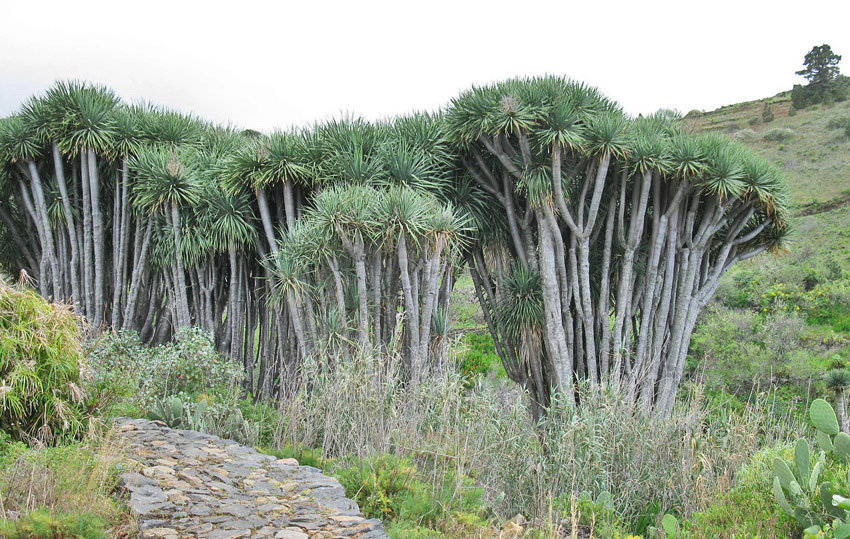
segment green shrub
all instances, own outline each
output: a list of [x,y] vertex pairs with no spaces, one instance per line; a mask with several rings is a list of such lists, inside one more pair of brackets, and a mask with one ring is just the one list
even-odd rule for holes
[[[571,493],[557,497],[553,502],[553,507],[556,511],[566,535],[571,535],[573,531],[580,533],[584,530],[592,530],[592,537],[620,537],[625,536],[628,528],[614,509],[614,505],[610,493],[603,490],[597,494],[595,500],[589,491],[583,491],[577,496]],[[573,519],[577,529],[573,530]]]
[[10,286],[0,279],[0,428],[16,439],[35,439],[49,441],[62,436],[79,434],[85,426],[86,419],[82,405],[84,401],[82,376],[83,362],[78,321],[67,307],[49,303],[34,291]]
[[805,86],[797,84],[793,88],[791,92],[791,98],[793,106],[799,110],[820,103],[829,104],[846,100],[850,94],[850,77],[840,75],[825,88],[820,86],[810,84]]
[[496,352],[494,342],[490,334],[466,333],[462,340],[462,348],[459,354],[459,368],[463,377],[471,384],[475,377],[483,375],[496,371],[504,373],[500,358]]
[[13,440],[9,434],[2,430],[0,430],[0,469],[4,469],[18,458],[22,454],[26,452],[28,448],[27,445],[22,442]]
[[795,133],[792,129],[788,128],[775,128],[768,131],[763,134],[762,138],[767,141],[779,141],[786,140],[793,137]]
[[85,513],[81,514],[69,513],[53,513],[45,509],[39,509],[25,514],[17,520],[0,520],[0,537],[11,539],[35,539],[39,538],[68,539],[105,539],[109,536],[106,531],[104,521],[98,516]]
[[766,102],[764,105],[762,112],[762,121],[765,123],[771,123],[774,119],[774,115],[771,108],[770,104]]
[[199,394],[215,392],[223,393],[241,390],[240,384],[244,379],[244,371],[241,365],[218,354],[209,334],[198,328],[184,328],[178,331],[174,341],[160,346],[144,347],[135,332],[122,331],[118,334],[107,334],[94,343],[87,357],[95,374],[92,386],[107,388],[115,395],[125,395],[143,410],[166,398],[177,396],[186,401]]
[[839,118],[833,118],[827,123],[827,128],[833,130],[838,129],[842,130],[845,137],[850,137],[850,117],[843,117]]
[[742,129],[732,134],[732,137],[738,140],[746,141],[747,140],[753,140],[756,136],[756,132],[752,129]]
[[359,460],[350,458],[346,466],[334,470],[333,474],[345,488],[347,496],[357,501],[364,515],[368,518],[377,518],[391,520],[397,518],[403,502],[409,498],[415,490],[420,490],[426,486],[418,481],[416,469],[410,461],[390,455],[383,455],[375,458]]
[[755,486],[747,486],[733,489],[721,495],[704,510],[694,514],[681,525],[684,531],[700,537],[793,537],[799,532],[799,528],[793,520],[778,509],[768,488],[759,488]]
[[333,470],[333,474],[345,488],[347,496],[357,501],[366,518],[379,518],[390,523],[389,531],[392,536],[427,536],[430,531],[445,531],[460,524],[464,527],[484,527],[487,523],[482,516],[484,509],[482,499],[483,489],[474,487],[469,478],[445,478],[442,483],[427,482],[410,460],[386,454],[376,457],[361,459],[347,459]]

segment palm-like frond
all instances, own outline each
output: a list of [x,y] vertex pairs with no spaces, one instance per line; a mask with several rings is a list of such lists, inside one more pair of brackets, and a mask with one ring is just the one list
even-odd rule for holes
[[543,301],[541,279],[539,273],[526,266],[515,263],[500,284],[502,291],[503,300],[496,306],[496,316],[500,327],[509,335],[515,338],[519,338],[525,333],[529,332],[533,333],[541,331],[544,321]]
[[150,212],[162,210],[164,206],[173,202],[179,205],[185,205],[194,203],[198,200],[199,192],[198,175],[192,164],[187,151],[179,152],[164,148],[150,148],[142,151],[131,160],[131,167],[137,176],[137,181],[134,187],[135,200],[136,204]]

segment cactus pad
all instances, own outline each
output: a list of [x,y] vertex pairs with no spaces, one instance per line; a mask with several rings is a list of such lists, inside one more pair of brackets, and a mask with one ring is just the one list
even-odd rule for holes
[[783,510],[788,514],[793,517],[794,515],[794,510],[788,502],[785,496],[781,485],[778,477],[774,477],[773,484],[773,491],[778,503]]
[[850,456],[850,435],[841,431],[835,437],[833,441],[835,454],[843,461],[847,461]]
[[796,444],[794,456],[795,460],[795,465],[799,482],[803,485],[809,483],[810,473],[810,449],[807,441],[803,439],[799,439]]
[[817,442],[822,449],[827,452],[832,452],[834,448],[833,449],[832,437],[818,430],[815,436]]
[[781,459],[775,458],[773,462],[773,467],[774,475],[778,478],[782,488],[790,492],[792,488],[792,483],[796,482],[793,474],[787,464]]
[[809,411],[810,418],[815,427],[821,432],[831,436],[836,435],[839,431],[839,425],[834,411],[831,405],[823,399],[816,399],[811,403]]
[[672,515],[666,513],[662,519],[662,527],[667,538],[677,538],[679,531],[679,527],[677,519]]

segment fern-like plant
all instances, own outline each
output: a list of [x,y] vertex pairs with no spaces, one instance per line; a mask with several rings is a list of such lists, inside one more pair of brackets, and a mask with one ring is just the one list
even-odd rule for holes
[[83,362],[79,322],[66,306],[48,303],[42,296],[22,285],[14,287],[0,277],[0,428],[16,439],[49,442],[61,436],[78,434],[84,427],[83,393],[81,379]]

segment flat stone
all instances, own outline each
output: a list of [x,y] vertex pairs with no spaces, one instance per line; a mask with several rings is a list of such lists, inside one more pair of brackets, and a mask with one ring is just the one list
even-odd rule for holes
[[243,537],[247,537],[251,535],[250,531],[246,530],[215,530],[211,532],[206,536],[210,539],[234,539]]
[[187,509],[187,513],[194,516],[204,516],[211,515],[212,511],[211,507],[205,504],[193,504]]
[[178,537],[178,532],[171,528],[159,527],[157,528],[153,528],[143,531],[142,536],[144,538],[163,538]]
[[248,516],[252,512],[250,508],[246,506],[233,504],[234,505],[227,505],[221,506],[217,508],[219,513],[227,514],[238,517],[244,517]]
[[227,521],[220,524],[219,527],[223,529],[250,530],[255,526],[252,522],[241,520],[230,520],[232,521]]
[[274,539],[308,539],[309,536],[307,534],[300,531],[288,530],[281,530],[275,534]]

